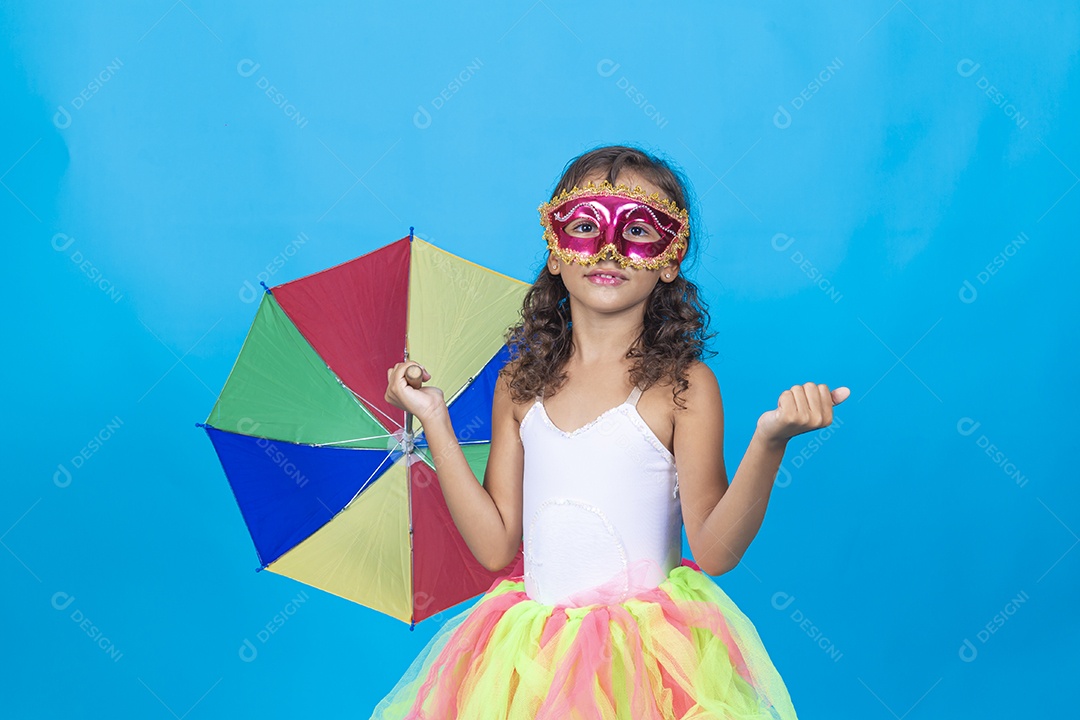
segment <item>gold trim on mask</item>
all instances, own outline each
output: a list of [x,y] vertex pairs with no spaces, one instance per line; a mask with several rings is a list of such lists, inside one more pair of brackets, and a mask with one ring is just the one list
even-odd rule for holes
[[[563,190],[558,196],[539,206],[540,223],[544,229],[543,237],[550,251],[565,262],[571,262],[587,266],[592,265],[602,259],[614,259],[623,267],[654,270],[665,265],[687,248],[689,232],[688,211],[677,206],[672,200],[660,197],[656,191],[650,196],[639,186],[630,187],[624,184],[613,186],[607,179],[598,185],[591,181],[583,187],[575,186],[569,190]],[[559,247],[558,242],[550,223],[550,213],[567,201],[590,195],[615,196],[637,200],[650,207],[677,219],[680,223],[680,229],[669,247],[661,255],[644,260],[633,260],[620,255],[613,243],[604,244],[596,253],[589,255]]]

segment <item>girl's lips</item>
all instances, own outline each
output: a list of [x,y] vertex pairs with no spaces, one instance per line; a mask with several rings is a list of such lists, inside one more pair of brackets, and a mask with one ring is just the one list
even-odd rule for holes
[[613,276],[606,276],[599,274],[595,274],[591,275],[587,275],[586,279],[592,283],[600,285],[617,286],[622,284],[627,281],[621,278]]

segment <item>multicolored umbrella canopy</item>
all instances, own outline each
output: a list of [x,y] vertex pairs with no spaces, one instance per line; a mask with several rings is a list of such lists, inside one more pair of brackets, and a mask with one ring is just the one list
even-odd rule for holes
[[491,405],[497,374],[510,356],[504,342],[505,330],[518,320],[527,284],[472,263],[412,236],[407,237],[332,268],[267,289],[234,366],[204,427],[217,453],[256,548],[262,568],[284,575],[413,624],[487,590],[499,574],[487,570],[474,558],[450,517],[421,428],[407,434],[412,417],[385,401],[386,370],[406,358],[420,362],[432,376],[427,384],[443,388],[457,436],[470,466],[482,483],[491,440]]

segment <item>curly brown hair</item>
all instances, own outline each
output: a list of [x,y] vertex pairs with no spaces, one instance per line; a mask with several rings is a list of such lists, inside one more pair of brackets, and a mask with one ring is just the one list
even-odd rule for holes
[[[671,382],[675,404],[685,408],[681,395],[689,385],[687,370],[696,361],[717,353],[706,349],[706,343],[715,333],[705,334],[709,321],[708,308],[695,285],[681,271],[674,281],[657,283],[646,304],[642,330],[624,356],[633,360],[629,379],[644,390],[665,379]],[[568,293],[560,277],[551,273],[545,261],[535,281],[524,297],[519,322],[507,330],[505,338],[512,357],[499,373],[506,376],[511,396],[515,402],[525,402],[539,394],[550,395],[566,382],[565,367],[573,352],[571,310]],[[696,245],[693,241],[697,215],[688,206],[688,181],[672,164],[636,147],[617,145],[603,146],[587,151],[569,162],[552,193],[552,199],[564,190],[570,190],[588,177],[603,173],[613,185],[622,170],[632,170],[657,186],[682,209],[687,209],[691,227],[687,250],[681,265],[686,265]]]

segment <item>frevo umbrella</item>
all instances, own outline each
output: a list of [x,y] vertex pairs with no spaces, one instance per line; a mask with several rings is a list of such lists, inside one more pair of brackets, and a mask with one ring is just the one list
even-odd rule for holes
[[261,567],[358,603],[412,624],[487,590],[500,573],[486,570],[472,555],[451,518],[419,420],[385,401],[386,370],[403,359],[416,359],[431,373],[429,384],[442,388],[464,455],[482,483],[490,446],[492,400],[497,374],[509,358],[504,333],[518,318],[527,284],[454,255],[413,236],[409,236],[325,270],[266,289],[253,322],[224,387],[203,427],[212,441],[256,549]]

